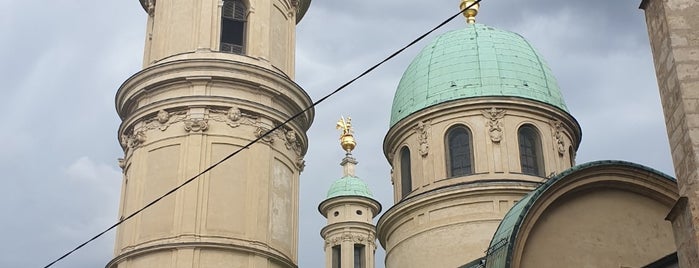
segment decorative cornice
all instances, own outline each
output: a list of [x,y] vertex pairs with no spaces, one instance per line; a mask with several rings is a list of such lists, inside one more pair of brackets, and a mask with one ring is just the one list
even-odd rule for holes
[[[261,120],[261,115],[255,114],[249,111],[244,112],[235,105],[227,109],[206,107],[203,115],[199,114],[195,117],[187,111],[190,108],[185,108],[178,111],[169,112],[162,109],[153,115],[130,123],[133,127],[124,131],[120,138],[120,142],[125,150],[137,148],[144,144],[147,139],[146,132],[152,130],[166,131],[174,124],[181,122],[186,133],[199,133],[207,131],[210,127],[209,120],[224,123],[231,128],[237,128],[243,125],[248,126],[253,128],[253,135],[258,138],[275,127]],[[302,155],[302,145],[301,138],[295,130],[284,128],[279,128],[261,139],[264,143],[273,144],[278,139],[283,141],[286,149],[293,152],[297,157],[295,165],[300,172],[305,166],[305,162]]]

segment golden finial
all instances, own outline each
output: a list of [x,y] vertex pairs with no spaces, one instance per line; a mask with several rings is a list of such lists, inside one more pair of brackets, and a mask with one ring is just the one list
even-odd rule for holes
[[347,154],[351,154],[351,152],[356,146],[356,142],[353,136],[353,129],[351,123],[351,118],[348,116],[346,120],[343,116],[336,124],[336,128],[341,131],[340,143],[342,147],[347,153]]
[[[479,8],[480,4],[479,3],[475,3],[472,7],[471,5],[477,1],[473,0],[462,0],[460,4],[460,8],[463,12],[463,14],[466,18],[467,19],[467,23],[471,24],[475,24],[475,18],[478,13]],[[471,7],[467,9],[465,8],[469,7],[470,5]]]

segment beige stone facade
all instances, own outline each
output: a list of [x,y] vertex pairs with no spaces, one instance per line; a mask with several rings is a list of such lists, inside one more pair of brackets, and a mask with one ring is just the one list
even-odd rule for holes
[[699,166],[697,162],[699,158],[699,90],[699,33],[699,3],[691,0],[643,0],[641,6],[645,12],[658,82],[675,171],[679,184],[680,195],[687,201],[678,203],[672,218],[678,251],[680,267],[695,267],[699,261],[699,184]]
[[[579,124],[567,113],[542,103],[519,98],[497,97],[483,97],[452,101],[421,110],[405,118],[390,129],[384,141],[384,151],[393,168],[394,199],[397,203],[382,216],[378,224],[379,240],[387,252],[386,267],[456,267],[483,256],[503,216],[517,201],[551,176],[572,167],[581,135]],[[464,126],[470,130],[473,168],[472,175],[449,177],[446,135],[454,126]],[[521,172],[518,132],[523,125],[533,127],[540,138],[541,156],[541,175],[532,175]],[[402,191],[401,149],[410,148],[411,191],[405,195]]]
[[[157,1],[148,0],[143,2],[149,14],[144,69],[127,80],[118,91],[116,98],[117,110],[123,121],[119,129],[119,137],[126,156],[121,162],[124,174],[119,216],[123,218],[196,175],[312,104],[309,97],[293,80],[294,36],[296,8],[292,2],[257,0],[247,1],[244,53],[240,55],[219,52],[222,0],[201,0]],[[127,221],[118,228],[114,258],[106,267],[297,267],[299,175],[304,166],[303,157],[309,144],[306,133],[313,119],[313,109],[283,127],[278,129],[226,162]]]
[[[324,240],[325,264],[325,268],[346,267],[375,268],[376,234],[376,229],[373,223],[373,218],[380,212],[381,208],[380,204],[376,201],[365,197],[357,196],[340,196],[326,200],[320,204],[319,210],[323,216],[327,218],[327,224],[320,232]],[[363,256],[355,259],[356,252]],[[361,264],[355,264],[355,260],[361,262]]]

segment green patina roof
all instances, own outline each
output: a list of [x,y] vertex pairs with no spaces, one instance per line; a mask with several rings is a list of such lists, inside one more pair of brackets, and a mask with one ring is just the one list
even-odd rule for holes
[[496,96],[519,97],[539,101],[568,112],[555,79],[549,68],[539,55],[524,38],[515,33],[497,29],[481,24],[473,24],[461,29],[448,32],[439,36],[419,53],[406,70],[398,86],[393,102],[390,125],[392,126],[402,119],[424,108],[449,101],[475,97]]
[[486,254],[486,267],[491,268],[503,268],[510,267],[514,244],[520,227],[532,206],[544,192],[557,182],[563,179],[573,173],[586,169],[603,166],[626,166],[641,169],[658,175],[672,181],[676,181],[674,178],[659,171],[642,165],[624,161],[612,160],[606,160],[587,163],[573,167],[551,178],[547,181],[525,196],[512,207],[504,217],[492,239]]
[[369,189],[368,185],[360,179],[356,177],[352,176],[345,176],[338,180],[333,183],[328,191],[326,200],[327,199],[340,196],[360,196],[369,198],[373,199],[373,195]]
[[302,19],[310,6],[311,2],[311,0],[300,0],[298,4],[298,9],[296,19],[296,23],[298,24]]

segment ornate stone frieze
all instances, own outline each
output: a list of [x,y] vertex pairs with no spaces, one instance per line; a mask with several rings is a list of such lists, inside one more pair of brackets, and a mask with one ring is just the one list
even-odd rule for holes
[[146,140],[146,136],[144,131],[142,130],[134,130],[133,132],[129,134],[125,134],[120,137],[120,142],[123,147],[132,149],[138,147],[143,144]]
[[227,110],[222,110],[210,109],[209,111],[210,115],[210,119],[220,122],[224,122],[231,127],[235,128],[241,125],[241,124],[252,125],[255,123],[254,119],[256,119],[255,117],[247,114],[242,113],[242,111],[238,107],[234,106]]
[[486,124],[491,141],[495,143],[499,143],[502,139],[503,135],[503,125],[502,120],[506,114],[506,110],[502,109],[497,109],[495,106],[490,109],[486,110],[482,110],[481,112],[488,120]]
[[149,119],[145,121],[145,129],[151,130],[152,129],[158,129],[164,131],[171,125],[175,123],[183,121],[187,118],[186,111],[173,112],[171,113],[164,110],[160,110],[154,118]]
[[422,157],[426,157],[429,153],[429,144],[428,142],[429,134],[431,127],[430,123],[429,121],[425,121],[423,122],[419,122],[416,127],[415,129],[417,134],[419,145],[419,152]]
[[[234,106],[226,109],[207,108],[202,118],[201,113],[194,117],[188,113],[188,109],[183,109],[179,111],[172,111],[160,110],[154,115],[134,124],[134,130],[125,132],[120,139],[121,143],[124,148],[135,148],[142,144],[146,141],[146,131],[155,130],[165,131],[170,128],[173,124],[182,123],[184,130],[190,133],[204,132],[209,129],[211,121],[224,123],[233,129],[244,125],[251,127],[254,131],[254,136],[259,138],[273,128],[273,126],[265,122],[257,115],[246,113]],[[298,133],[291,129],[281,128],[274,131],[261,139],[264,142],[271,144],[277,139],[281,140],[287,149],[295,153],[300,159],[299,161],[303,162],[302,153],[302,144]],[[297,167],[302,171],[305,164],[301,163],[296,163]]]
[[266,133],[270,131],[270,129],[266,127],[262,126],[257,126],[257,128],[255,130],[254,134],[256,138],[261,138],[261,141],[266,142],[272,144],[274,143],[274,133],[266,134],[268,135],[264,136]]
[[561,121],[555,120],[551,120],[550,123],[552,127],[552,130],[554,139],[555,147],[560,157],[564,157],[566,150],[566,146],[565,141],[563,138],[563,126]]
[[207,130],[208,128],[208,120],[203,118],[189,118],[184,121],[184,127],[185,131],[190,132],[203,132]]
[[372,234],[361,234],[343,233],[343,234],[330,237],[325,239],[325,246],[326,248],[335,246],[339,245],[343,242],[346,241],[358,244],[367,244],[375,247],[375,236]]

